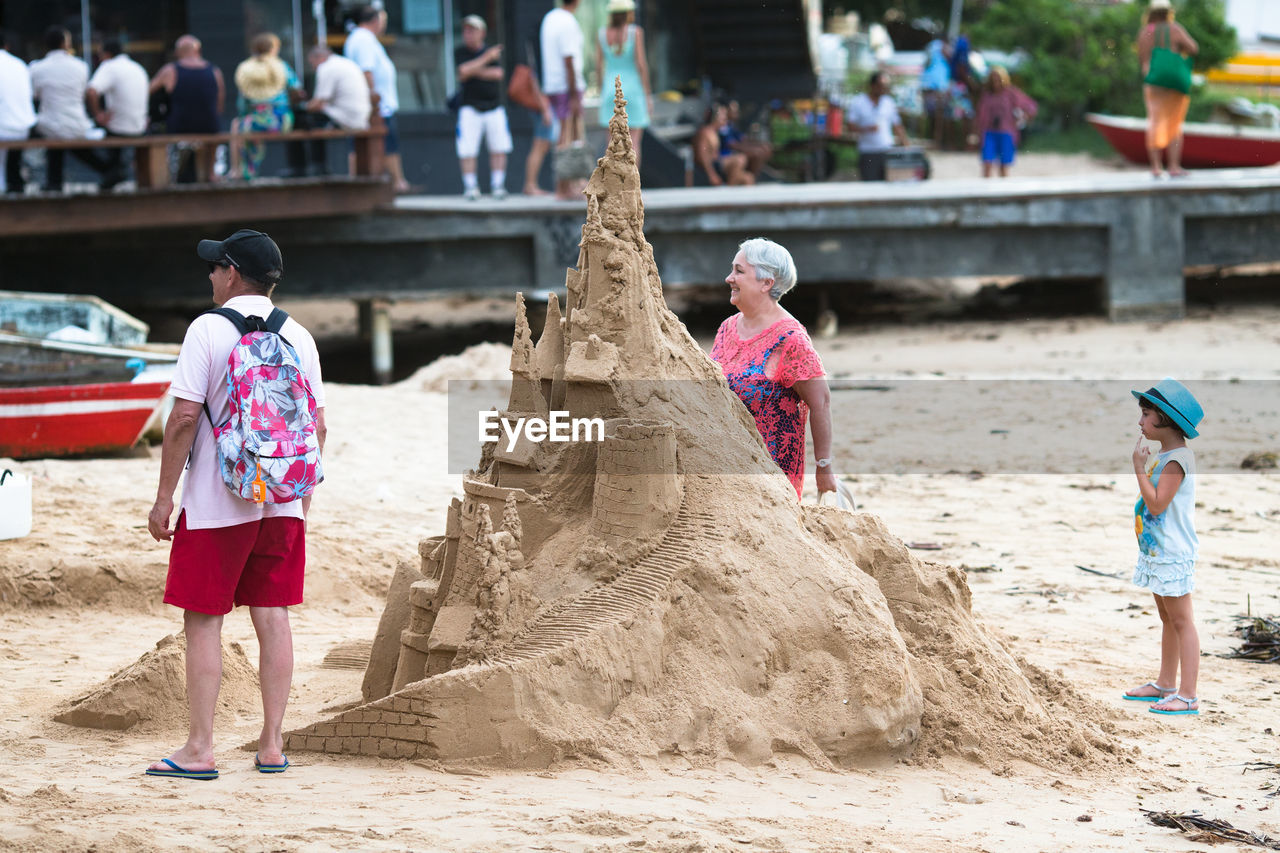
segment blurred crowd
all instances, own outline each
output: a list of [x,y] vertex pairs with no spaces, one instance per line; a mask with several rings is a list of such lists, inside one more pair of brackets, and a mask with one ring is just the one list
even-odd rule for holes
[[[27,64],[10,52],[11,44],[0,43],[0,141],[47,140],[51,142],[84,141],[84,147],[62,144],[44,147],[43,192],[61,192],[64,188],[64,156],[67,152],[97,173],[99,190],[106,193],[129,178],[129,164],[120,141],[158,134],[216,134],[229,125],[241,179],[255,179],[266,154],[260,135],[330,127],[359,133],[377,122],[385,125],[383,166],[398,191],[408,190],[398,153],[396,71],[379,38],[386,26],[386,11],[370,6],[359,10],[340,56],[321,43],[308,52],[307,61],[314,74],[314,92],[306,92],[295,69],[280,57],[280,38],[264,31],[252,39],[250,55],[235,68],[233,77],[237,93],[233,114],[227,117],[227,84],[222,70],[203,57],[200,38],[186,33],[174,43],[173,59],[150,77],[116,39],[105,39],[97,50],[97,66],[91,75],[88,64],[74,54],[71,33],[62,26],[49,27],[44,37],[45,55]],[[328,172],[324,139],[294,139],[287,144],[289,176],[319,175]],[[214,178],[214,145],[179,145],[178,183],[208,182]],[[20,147],[5,148],[4,192],[23,194],[32,173]]]

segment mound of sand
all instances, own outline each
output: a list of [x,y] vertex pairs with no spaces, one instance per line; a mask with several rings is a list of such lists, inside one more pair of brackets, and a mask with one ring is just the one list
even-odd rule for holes
[[1055,715],[1051,703],[1064,686],[1018,662],[972,617],[967,581],[956,569],[919,563],[874,517],[803,506],[768,454],[746,409],[665,304],[651,246],[645,241],[639,180],[619,92],[608,150],[591,179],[578,268],[567,273],[565,316],[554,299],[536,347],[518,298],[508,416],[543,416],[558,410],[605,421],[603,442],[483,444],[480,461],[449,510],[445,534],[420,543],[421,565],[398,570],[373,646],[364,684],[365,704],[287,736],[287,749],[537,766],[574,756],[620,763],[662,754],[680,754],[699,764],[729,758],[751,765],[791,751],[822,767],[859,765],[893,756],[958,753],[996,765],[1017,757],[1039,762],[1092,762],[1114,747],[1074,702],[1070,718]]
[[[116,673],[94,690],[74,700],[52,717],[55,721],[75,726],[113,730],[129,729],[140,724],[150,724],[150,728],[185,728],[188,715],[185,681],[185,634],[168,635],[134,663]],[[259,701],[258,675],[238,643],[223,643],[223,675],[218,700],[217,717],[221,724],[233,725],[238,716],[252,714]]]
[[427,392],[447,393],[449,380],[498,380],[505,381],[510,378],[509,365],[512,350],[505,345],[493,343],[483,343],[469,347],[457,355],[444,356],[422,367],[397,384]]

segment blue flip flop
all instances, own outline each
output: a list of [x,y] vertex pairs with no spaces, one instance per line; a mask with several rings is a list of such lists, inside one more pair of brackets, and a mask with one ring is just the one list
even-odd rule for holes
[[144,775],[172,778],[177,778],[206,781],[217,779],[219,775],[218,769],[206,770],[188,770],[178,765],[170,759],[166,758],[161,761],[172,769],[167,770],[147,768]]
[[281,756],[285,759],[282,764],[275,765],[271,764],[264,764],[260,762],[257,754],[255,754],[254,763],[255,768],[261,773],[282,773],[286,771],[290,765],[287,756]]
[[1176,692],[1176,688],[1164,688],[1152,681],[1150,681],[1134,689],[1141,689],[1149,686],[1159,691],[1159,695],[1147,696],[1131,695],[1128,691],[1122,694],[1123,699],[1135,701],[1156,702]]
[[[1154,706],[1148,709],[1150,712],[1165,715],[1198,715],[1199,711],[1198,706],[1198,697],[1191,697],[1189,698],[1176,694],[1161,701],[1166,701],[1175,699],[1184,703],[1187,707],[1181,710],[1160,709]],[[1194,703],[1197,707],[1191,707]]]

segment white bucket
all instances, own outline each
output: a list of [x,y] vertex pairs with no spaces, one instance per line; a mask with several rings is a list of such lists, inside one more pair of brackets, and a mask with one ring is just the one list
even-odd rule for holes
[[32,527],[32,487],[31,478],[4,468],[0,473],[0,540],[20,538],[30,534]]

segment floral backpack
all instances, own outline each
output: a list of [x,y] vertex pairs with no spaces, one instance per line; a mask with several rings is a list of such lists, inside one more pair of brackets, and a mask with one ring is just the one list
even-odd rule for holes
[[226,486],[238,497],[256,503],[285,503],[309,496],[323,479],[316,425],[316,402],[294,347],[279,333],[289,315],[276,307],[265,320],[256,316],[246,317],[230,308],[218,308],[205,313],[217,314],[231,321],[241,336],[228,358],[227,386],[231,415],[220,425],[214,424],[206,403],[205,410],[214,431],[220,469]]

